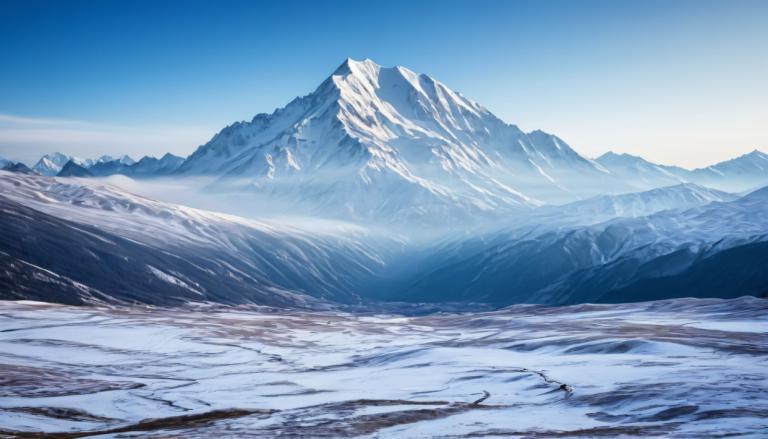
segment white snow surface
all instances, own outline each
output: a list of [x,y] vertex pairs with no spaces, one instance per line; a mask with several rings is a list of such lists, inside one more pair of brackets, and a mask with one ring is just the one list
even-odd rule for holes
[[[361,316],[334,313],[268,312],[252,308],[205,307],[182,309],[124,308],[80,308],[25,302],[0,302],[0,435],[22,432],[81,432],[115,434],[121,431],[135,437],[367,437],[374,438],[551,437],[759,437],[768,427],[768,338],[765,333],[768,311],[765,299],[744,298],[727,301],[686,299],[626,305],[584,305],[560,308],[517,306],[491,313],[410,317],[381,315]],[[210,422],[195,422],[196,416],[209,416]]]

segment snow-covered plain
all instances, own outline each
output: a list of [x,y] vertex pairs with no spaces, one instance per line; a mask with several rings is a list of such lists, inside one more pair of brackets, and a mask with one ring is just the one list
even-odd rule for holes
[[722,437],[728,435],[759,437],[768,430],[768,301],[751,298],[729,300],[689,299],[622,305],[583,305],[559,308],[518,306],[491,313],[442,314],[419,317],[298,312],[251,308],[80,308],[29,302],[0,302],[0,435],[15,437],[78,437],[85,434],[106,437],[399,437]]

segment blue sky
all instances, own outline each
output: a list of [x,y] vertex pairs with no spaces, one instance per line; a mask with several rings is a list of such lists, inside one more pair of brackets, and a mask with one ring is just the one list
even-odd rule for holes
[[768,150],[768,1],[419,1],[403,2],[303,1],[299,2],[213,1],[4,1],[0,3],[0,156],[31,161],[43,153],[58,150],[76,155],[189,153],[225,125],[283,105],[293,98],[310,92],[346,58],[370,58],[383,65],[402,65],[434,77],[489,108],[501,118],[526,130],[541,129],[558,134],[584,155],[594,156],[611,149],[639,154],[662,163],[699,166],[756,149]]

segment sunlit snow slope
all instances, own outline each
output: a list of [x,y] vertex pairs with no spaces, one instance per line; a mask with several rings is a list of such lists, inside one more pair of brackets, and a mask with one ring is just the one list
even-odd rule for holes
[[379,255],[393,243],[370,234],[360,227],[342,223],[319,223],[311,230],[213,213],[147,199],[84,179],[66,179],[0,172],[0,255],[3,271],[0,281],[0,299],[34,299],[76,304],[99,302],[134,302],[168,304],[188,302],[252,303],[287,306],[322,306],[323,302],[355,303],[360,300],[357,294],[363,279],[368,279],[383,263]]

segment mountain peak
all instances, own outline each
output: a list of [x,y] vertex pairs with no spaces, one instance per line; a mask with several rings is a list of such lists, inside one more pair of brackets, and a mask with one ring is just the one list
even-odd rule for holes
[[73,158],[59,152],[55,152],[46,154],[33,166],[33,170],[43,175],[53,176],[57,174],[68,161]]
[[381,66],[372,60],[368,58],[359,61],[348,57],[342,63],[334,72],[333,75],[346,75],[381,69]]
[[639,156],[634,155],[626,153],[618,153],[613,151],[609,151],[594,159],[600,163],[615,163],[619,162],[630,163],[650,163],[645,159]]
[[94,175],[88,170],[84,167],[80,165],[74,160],[69,160],[56,175],[60,177],[90,177]]
[[629,154],[625,153],[618,153],[611,150],[610,150],[597,157],[597,160],[608,158],[623,157],[630,156]]
[[745,157],[762,158],[768,158],[768,154],[765,153],[757,149],[754,149],[754,150],[747,154],[745,154]]

